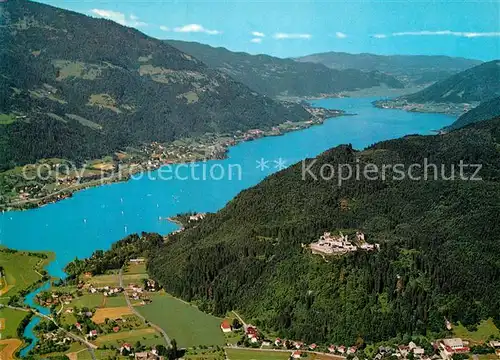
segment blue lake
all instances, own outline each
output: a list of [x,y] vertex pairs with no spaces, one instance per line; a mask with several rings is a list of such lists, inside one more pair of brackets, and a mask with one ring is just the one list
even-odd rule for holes
[[[438,114],[426,114],[410,113],[398,110],[377,109],[371,105],[372,98],[345,98],[312,101],[313,105],[345,110],[358,115],[329,119],[322,125],[276,137],[270,137],[240,144],[230,149],[229,158],[225,160],[209,161],[206,165],[220,164],[227,174],[231,164],[243,172],[240,180],[235,171],[231,180],[227,176],[221,180],[210,179],[204,180],[190,178],[186,180],[160,180],[158,170],[140,179],[93,188],[78,192],[72,198],[37,209],[0,214],[0,244],[17,249],[54,251],[58,257],[47,269],[53,276],[63,276],[63,266],[76,257],[85,257],[97,249],[106,249],[114,242],[129,234],[144,231],[166,234],[176,229],[174,224],[160,219],[186,211],[209,212],[217,211],[242,190],[256,184],[271,173],[277,171],[274,161],[281,158],[289,165],[308,157],[312,157],[339,144],[350,143],[356,148],[361,149],[378,141],[400,137],[407,134],[428,134],[454,122],[454,117]],[[268,168],[261,170],[257,168],[257,161],[262,159],[268,162]],[[181,177],[188,175],[188,169],[179,168]],[[196,176],[201,177],[201,173],[197,171]]]

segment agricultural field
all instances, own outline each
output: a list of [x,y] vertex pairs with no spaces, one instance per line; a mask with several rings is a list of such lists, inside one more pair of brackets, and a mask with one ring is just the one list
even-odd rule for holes
[[62,313],[59,322],[63,325],[72,325],[76,323],[77,321],[77,320],[76,316],[72,313]]
[[147,274],[146,267],[146,266],[144,263],[140,264],[129,263],[131,264],[128,264],[124,272],[124,275],[131,274]]
[[96,345],[101,346],[105,345],[108,346],[120,347],[124,343],[129,343],[133,345],[139,340],[142,345],[151,346],[162,344],[162,345],[166,346],[165,342],[163,338],[155,329],[151,328],[144,328],[142,329],[136,329],[128,331],[123,331],[116,333],[108,334],[101,336],[97,337],[95,341],[93,341]]
[[463,325],[459,324],[454,326],[453,331],[455,336],[465,339],[469,340],[475,343],[483,343],[488,340],[489,336],[500,337],[500,332],[498,328],[494,324],[492,319],[487,319],[489,320],[484,320],[477,326],[477,330],[472,332],[468,331]]
[[[22,290],[27,288],[42,278],[41,272],[46,265],[54,259],[54,254],[46,252],[43,253],[39,252],[35,253],[35,252],[30,253],[22,251],[12,251],[0,246],[0,262],[4,270],[0,282],[0,297],[14,296]],[[44,254],[47,258],[42,258],[35,255],[36,254]]]
[[[97,359],[102,359],[113,358],[117,355],[117,359],[128,359],[128,357],[124,357],[118,356],[116,350],[95,350],[95,354]],[[76,354],[76,359],[71,359],[74,360],[92,360],[91,354],[87,351],[86,350],[80,352]]]
[[291,352],[273,351],[254,350],[240,349],[236,349],[226,348],[227,360],[289,360]]
[[99,307],[103,305],[104,303],[104,295],[100,293],[95,293],[97,294],[86,294],[76,298],[71,302],[70,306],[82,308],[83,307],[89,308],[90,309]]
[[98,308],[92,318],[92,321],[97,324],[101,324],[105,323],[105,319],[115,319],[125,317],[123,316],[133,315],[133,313],[128,306],[123,306],[121,307],[114,307]]
[[0,340],[0,359],[5,360],[11,360],[15,358],[14,355],[17,349],[22,345],[22,341],[18,339],[6,339],[4,340]]
[[186,360],[226,360],[225,352],[223,348],[216,347],[218,348],[206,348],[208,349],[197,348],[195,349],[191,348],[186,351],[182,358]]
[[0,332],[1,336],[0,339],[17,338],[17,329],[20,323],[28,314],[27,312],[18,310],[14,310],[9,308],[2,308],[0,311]]
[[104,307],[108,308],[111,307],[122,307],[127,306],[126,299],[125,301],[125,296],[122,294],[118,294],[117,296],[113,296],[107,297],[104,298]]
[[87,283],[94,285],[94,287],[115,286],[119,286],[119,279],[118,272],[114,272],[112,273],[106,274],[89,277],[85,276],[81,279]]
[[202,312],[196,307],[181,300],[164,293],[160,293],[152,296],[152,303],[135,308],[149,321],[161,327],[171,338],[176,340],[179,347],[188,347],[204,345],[207,346],[225,345],[225,338],[220,328],[221,319]]

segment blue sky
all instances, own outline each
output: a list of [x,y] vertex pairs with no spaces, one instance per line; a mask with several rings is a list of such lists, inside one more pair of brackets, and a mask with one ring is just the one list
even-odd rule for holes
[[224,46],[231,50],[270,54],[281,57],[299,56],[323,51],[368,52],[382,54],[439,54],[488,60],[500,58],[500,1],[456,1],[406,0],[402,1],[362,0],[312,0],[270,1],[260,0],[193,1],[127,0],[42,0],[41,2],[91,15],[110,18],[125,25],[132,26],[151,36],[163,39],[175,39],[201,42],[216,46]]

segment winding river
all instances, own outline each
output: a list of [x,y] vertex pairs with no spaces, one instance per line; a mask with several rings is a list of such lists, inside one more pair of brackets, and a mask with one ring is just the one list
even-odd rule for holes
[[[63,277],[63,266],[76,257],[87,257],[96,249],[106,249],[114,242],[129,234],[144,231],[166,234],[176,229],[175,225],[162,219],[184,212],[192,211],[203,212],[214,212],[221,208],[240,191],[256,184],[270,174],[278,170],[279,165],[289,165],[308,157],[313,157],[330,148],[343,143],[350,143],[356,148],[360,149],[379,141],[400,137],[409,134],[428,134],[453,122],[455,117],[439,114],[424,114],[374,108],[371,103],[375,98],[343,98],[311,101],[313,105],[343,110],[357,115],[329,119],[322,125],[276,137],[270,137],[239,144],[230,149],[228,159],[205,162],[205,169],[214,169],[218,178],[223,171],[227,174],[222,179],[212,178],[203,179],[203,168],[201,164],[194,172],[195,176],[190,175],[190,170],[181,165],[173,166],[173,173],[177,168],[179,177],[171,180],[163,179],[158,170],[139,178],[80,191],[71,198],[38,209],[0,214],[0,244],[16,249],[37,250],[50,250],[56,252],[56,261],[49,265],[48,270],[52,276]],[[26,335],[34,338],[32,330],[37,320],[33,320],[26,330]],[[259,161],[266,166],[257,167]]]

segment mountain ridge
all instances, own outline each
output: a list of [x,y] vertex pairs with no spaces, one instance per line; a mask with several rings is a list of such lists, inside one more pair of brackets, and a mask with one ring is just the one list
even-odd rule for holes
[[460,57],[453,57],[441,55],[383,55],[368,53],[353,54],[344,52],[323,52],[294,58],[296,61],[320,63],[326,66],[337,69],[353,68],[366,71],[378,70],[395,76],[406,82],[412,83],[416,85],[420,85],[444,79],[453,74],[467,69],[482,63],[482,61]]
[[261,127],[271,127],[280,123],[308,119],[308,114],[301,106],[293,104],[284,105],[259,94],[224,74],[209,68],[200,61],[159,40],[150,37],[132,28],[125,27],[106,19],[98,19],[47,5],[23,0],[15,0],[0,4],[4,26],[0,36],[4,46],[0,51],[0,93],[3,100],[0,106],[0,168],[9,168],[47,157],[61,157],[76,161],[108,155],[119,149],[155,141],[168,142],[182,137],[199,135],[207,132],[224,133]]
[[385,85],[396,88],[402,88],[403,84],[393,77],[379,72],[363,72],[355,69],[341,70],[330,69],[321,64],[302,63],[286,58],[279,58],[264,54],[252,55],[245,52],[234,52],[223,47],[214,47],[196,42],[191,42],[175,40],[164,40],[169,44],[201,60],[209,66],[224,72],[258,92],[274,97],[283,96],[312,97],[338,93],[344,91],[361,89]]
[[[500,273],[498,265],[498,225],[493,218],[499,213],[500,175],[500,117],[439,136],[411,136],[379,143],[357,152],[349,145],[342,145],[318,156],[311,169],[317,175],[325,164],[378,164],[422,164],[426,159],[437,166],[445,166],[448,177],[451,165],[467,159],[467,163],[483,165],[480,173],[483,181],[409,180],[347,180],[338,187],[337,178],[327,181],[303,178],[303,165],[299,163],[268,177],[258,185],[242,192],[222,209],[175,235],[170,235],[164,248],[151,255],[148,271],[169,292],[188,301],[195,301],[203,310],[217,314],[236,309],[250,322],[281,337],[321,343],[371,343],[409,335],[445,336],[444,318],[470,326],[490,316],[499,325],[500,286],[492,282]],[[380,243],[380,250],[325,257],[312,254],[307,244],[318,240],[324,232],[354,236],[355,231],[362,231],[370,243]],[[472,168],[463,173],[472,176]]]

